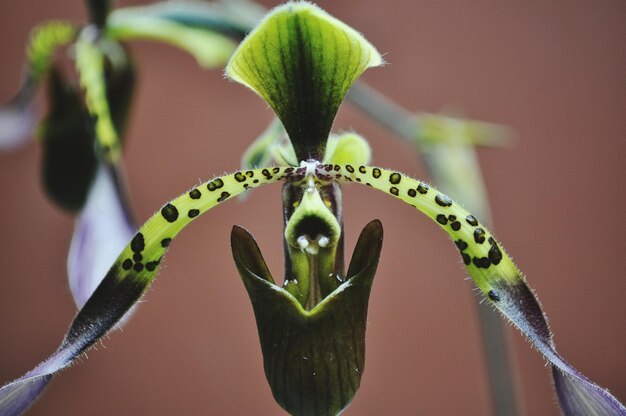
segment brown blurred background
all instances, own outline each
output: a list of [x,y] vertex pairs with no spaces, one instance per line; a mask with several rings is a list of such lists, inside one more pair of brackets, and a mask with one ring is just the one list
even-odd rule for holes
[[[623,0],[579,1],[352,1],[319,1],[320,6],[365,34],[390,64],[367,72],[363,79],[411,110],[436,112],[452,104],[468,117],[509,125],[518,133],[512,148],[479,151],[491,199],[496,233],[526,275],[548,315],[559,351],[585,374],[626,401],[626,274],[624,270],[626,119],[626,4]],[[247,227],[256,237],[277,279],[282,277],[281,220],[279,186],[253,192],[245,203],[234,201],[199,220],[176,240],[161,272],[132,321],[68,371],[57,376],[30,415],[133,415],[282,414],[266,385],[252,310],[229,253],[229,230],[234,223]],[[370,305],[366,366],[361,389],[345,415],[417,414],[430,415],[488,415],[487,383],[473,303],[478,299],[460,264],[457,251],[437,226],[404,205],[366,188],[345,188],[347,241],[349,253],[363,224],[376,217],[385,224],[385,245]],[[225,81],[219,71],[201,71],[191,57],[168,46],[137,42],[130,45],[139,67],[140,83],[132,115],[125,160],[137,217],[142,222],[165,202],[202,180],[237,168],[242,152],[273,116],[265,103],[241,86]],[[46,202],[39,183],[41,148],[32,144],[0,156],[1,233],[0,270],[0,384],[22,375],[56,348],[76,311],[66,281],[65,261],[74,219]],[[86,15],[81,1],[0,1],[0,100],[6,101],[15,91],[20,76],[28,30],[45,19],[60,18],[83,22]],[[513,329],[507,330],[516,361],[518,387],[524,415],[558,415],[548,369],[540,355]],[[335,122],[335,129],[354,129],[371,140],[376,164],[390,166],[429,181],[413,150],[346,103]]]

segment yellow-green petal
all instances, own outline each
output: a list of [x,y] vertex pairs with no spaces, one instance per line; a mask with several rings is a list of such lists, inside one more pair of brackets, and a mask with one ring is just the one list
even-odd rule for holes
[[331,135],[328,141],[323,163],[362,165],[367,165],[371,160],[372,153],[369,143],[361,136],[355,133],[345,133],[341,135]]
[[39,80],[48,70],[54,53],[57,48],[68,44],[74,40],[78,31],[75,26],[67,22],[59,21],[52,21],[35,27],[32,31],[27,49],[27,57],[29,68],[29,76],[35,81]]
[[121,154],[121,148],[119,136],[112,119],[106,91],[105,68],[105,60],[109,59],[114,67],[126,64],[126,54],[121,45],[98,37],[94,27],[87,27],[82,33],[75,45],[76,51],[76,63],[81,85],[84,89],[88,111],[96,118],[95,127],[96,138],[104,157],[112,161],[118,160]]
[[491,304],[513,323],[544,356],[550,362],[561,406],[565,415],[626,415],[626,407],[607,391],[590,380],[568,363],[557,353],[547,321],[536,298],[528,286],[522,273],[516,266],[500,244],[478,219],[473,216],[459,204],[429,185],[394,171],[371,166],[333,165],[318,165],[317,177],[324,181],[354,182],[369,186],[387,193],[411,205],[432,219],[451,237],[460,253],[469,275]]
[[377,50],[359,33],[316,6],[305,2],[293,2],[274,8],[248,36],[236,50],[226,68],[226,74],[232,79],[249,87],[267,101],[281,120],[293,144],[298,160],[323,159],[325,146],[335,115],[349,88],[366,68],[380,65],[384,62]]

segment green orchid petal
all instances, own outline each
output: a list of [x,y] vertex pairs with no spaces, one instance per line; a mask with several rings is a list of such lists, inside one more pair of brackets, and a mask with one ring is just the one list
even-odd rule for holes
[[349,279],[309,312],[287,291],[275,285],[258,247],[252,236],[244,228],[234,227],[231,236],[233,255],[239,272],[253,304],[264,361],[265,373],[276,401],[289,413],[295,415],[336,415],[350,403],[359,386],[364,367],[365,339],[368,299],[382,247],[382,226],[376,219],[365,227],[356,245],[348,273]]
[[99,32],[93,27],[87,27],[83,31],[75,45],[76,51],[76,63],[81,85],[85,91],[85,98],[88,110],[95,118],[95,134],[99,147],[99,151],[104,159],[114,162],[118,161],[121,155],[120,131],[115,125],[112,114],[113,110],[109,101],[106,78],[107,68],[114,72],[125,70],[129,65],[128,55],[120,44],[99,36]]
[[389,194],[413,206],[437,223],[451,238],[460,252],[468,274],[489,302],[518,328],[552,365],[553,373],[561,405],[566,415],[626,415],[626,408],[606,390],[591,381],[569,364],[556,352],[551,332],[538,301],[526,283],[522,273],[489,231],[472,215],[456,202],[427,184],[391,170],[368,166],[336,165],[318,165],[317,178],[324,181],[354,182],[369,186]]
[[46,192],[49,198],[62,208],[72,211],[79,211],[85,203],[90,187],[95,175],[98,162],[94,150],[94,139],[90,116],[83,105],[80,92],[66,83],[59,71],[54,68],[50,71],[49,80],[49,112],[40,129],[43,145],[43,159],[42,178]]
[[142,226],[115,261],[100,284],[76,316],[59,348],[37,367],[19,378],[0,387],[0,414],[20,414],[35,400],[55,374],[70,365],[97,341],[112,329],[115,325],[149,288],[158,272],[161,261],[173,238],[195,219],[212,208],[251,188],[284,180],[301,181],[304,177],[305,168],[277,167],[238,172],[215,178],[198,186],[167,203]]
[[70,23],[61,21],[53,21],[38,26],[33,29],[30,36],[30,40],[27,49],[27,55],[29,76],[32,80],[37,81],[41,79],[47,72],[50,67],[54,53],[58,47],[67,45],[75,39],[77,35],[77,28]]
[[266,17],[242,42],[227,65],[226,73],[230,78],[247,86],[261,96],[274,110],[282,122],[293,144],[298,160],[321,160],[335,115],[349,88],[367,67],[382,65],[382,58],[376,49],[356,31],[328,14],[316,6],[303,2],[293,2],[274,8]]
[[372,152],[369,143],[361,136],[355,133],[345,133],[341,135],[335,135],[331,134],[328,141],[324,158],[323,163],[339,164],[366,165],[371,161]]
[[152,5],[118,9],[112,12],[107,20],[106,33],[111,39],[122,40],[141,39],[158,41],[170,44],[183,50],[194,56],[200,66],[207,68],[216,68],[226,64],[236,47],[236,43],[219,32],[220,29],[226,29],[233,24],[221,24],[224,20],[217,9],[206,4],[202,5],[194,2],[167,2]]

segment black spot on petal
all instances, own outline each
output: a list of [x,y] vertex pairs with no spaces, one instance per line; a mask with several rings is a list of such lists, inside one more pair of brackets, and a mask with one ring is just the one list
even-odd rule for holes
[[381,175],[381,170],[378,168],[374,168],[372,173],[374,178],[379,178]]
[[131,269],[133,265],[133,261],[130,259],[128,258],[123,261],[122,266],[124,270],[129,270]]
[[439,205],[443,207],[448,207],[452,205],[452,200],[447,196],[442,194],[438,194],[435,198],[435,202]]
[[399,195],[399,189],[396,187],[391,187],[389,191],[392,195],[397,196]]
[[483,229],[479,227],[480,228],[476,228],[473,233],[475,242],[479,244],[483,244],[485,240],[485,232]]
[[463,251],[468,248],[468,243],[461,239],[455,241],[455,244],[460,251]]
[[474,226],[478,226],[478,222],[476,218],[472,215],[468,215],[466,218],[467,223],[470,225]]
[[501,300],[499,295],[495,292],[493,290],[489,290],[488,293],[488,295],[489,299],[495,302],[497,302]]
[[416,197],[417,193],[418,192],[414,189],[409,189],[407,192],[410,197]]
[[488,268],[491,264],[489,258],[485,257],[474,257],[473,259],[473,263],[476,267],[481,268]]
[[429,185],[426,184],[422,182],[421,181],[417,188],[417,191],[421,194],[425,194],[427,193],[429,189]]
[[453,221],[450,225],[451,228],[455,231],[459,231],[461,228],[461,223],[458,221]]
[[200,212],[198,209],[190,209],[188,212],[188,217],[190,218],[194,218],[198,216]]
[[161,261],[153,261],[146,263],[146,270],[150,271],[154,271],[158,266],[160,262]]
[[445,215],[442,214],[438,214],[436,217],[436,221],[440,224],[442,225],[446,225],[448,222],[448,220]]
[[200,199],[201,195],[201,193],[198,189],[194,189],[189,192],[190,199]]
[[217,200],[217,202],[222,202],[226,200],[226,199],[230,197],[230,194],[228,192],[224,191],[225,192],[222,192],[220,196]]
[[395,172],[390,174],[389,180],[391,184],[399,184],[401,180],[401,176],[399,173],[395,173]]
[[145,247],[145,243],[143,234],[139,231],[133,238],[130,245],[132,251],[136,253],[139,252],[143,251]]
[[172,223],[176,221],[179,215],[178,211],[176,207],[170,203],[169,203],[163,207],[161,211],[162,216],[169,222]]
[[502,261],[503,255],[500,249],[497,244],[494,243],[488,253],[488,257],[491,262],[495,265],[497,265]]
[[209,191],[213,192],[214,191],[217,189],[222,188],[224,184],[222,179],[220,178],[218,178],[208,183],[207,187]]
[[168,247],[170,244],[172,240],[171,238],[165,238],[161,240],[161,246],[164,248]]

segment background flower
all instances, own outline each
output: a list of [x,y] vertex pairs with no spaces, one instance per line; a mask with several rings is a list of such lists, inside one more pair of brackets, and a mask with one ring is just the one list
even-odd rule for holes
[[[621,206],[626,197],[623,185],[626,127],[622,119],[626,89],[623,80],[626,7],[622,3],[578,4],[511,3],[489,8],[456,3],[396,1],[391,8],[373,0],[347,4],[319,0],[319,5],[367,35],[392,65],[366,74],[363,78],[411,109],[435,112],[450,104],[462,106],[467,116],[510,125],[518,132],[514,149],[480,151],[493,206],[495,233],[528,276],[549,316],[559,350],[579,369],[623,400],[626,396],[623,322],[626,286],[620,254],[626,246],[621,234],[626,225]],[[256,236],[272,270],[281,270],[282,252],[267,249],[281,244],[279,186],[261,193],[253,192],[244,206],[232,201],[227,209],[216,210],[179,238],[145,304],[124,335],[116,334],[107,341],[107,353],[89,353],[89,365],[72,368],[50,386],[46,400],[33,408],[32,414],[81,414],[96,409],[104,414],[127,413],[169,414],[175,409],[186,414],[239,413],[275,414],[277,409],[264,379],[253,315],[229,254],[228,237],[234,220]],[[412,209],[366,189],[346,187],[348,253],[363,225],[376,215],[384,222],[386,239],[377,280],[392,280],[373,291],[369,316],[367,364],[360,393],[345,414],[415,413],[483,414],[487,407],[482,358],[472,303],[457,253],[436,226],[416,216]],[[130,126],[126,161],[138,220],[143,221],[159,206],[195,181],[235,167],[243,150],[273,116],[265,104],[240,87],[223,81],[219,72],[200,71],[192,57],[161,45],[136,43],[131,46],[143,70]],[[39,188],[39,148],[33,146],[0,156],[0,188],[3,198],[0,309],[0,378],[10,381],[56,347],[75,309],[66,283],[65,264],[73,220],[48,204]],[[0,4],[3,72],[0,81],[0,98],[13,94],[20,72],[28,29],[43,19],[72,17],[83,22],[84,7],[75,2],[26,1]],[[371,141],[374,161],[428,179],[410,149],[346,104],[339,113],[335,128],[354,129]],[[510,331],[519,357],[523,407],[528,414],[556,414],[549,374],[541,359],[515,331]],[[360,209],[359,202],[367,199],[370,209]]]

